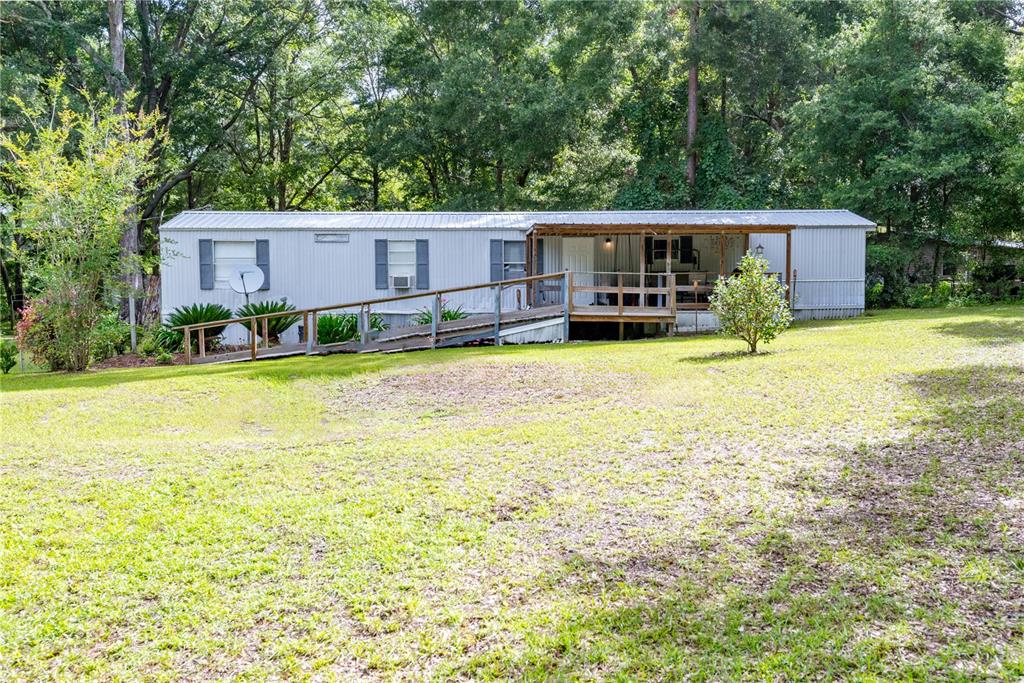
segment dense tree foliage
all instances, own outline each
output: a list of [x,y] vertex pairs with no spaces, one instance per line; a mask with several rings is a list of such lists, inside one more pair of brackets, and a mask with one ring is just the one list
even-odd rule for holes
[[[880,240],[965,245],[998,237],[1019,239],[1024,217],[1024,10],[1019,0],[832,0],[811,3],[794,0],[570,3],[549,0],[473,2],[342,0],[146,0],[72,3],[40,0],[2,5],[3,90],[33,104],[49,98],[43,83],[59,68],[68,74],[72,106],[84,108],[82,93],[110,92],[130,111],[158,115],[169,134],[153,146],[149,175],[139,180],[134,249],[155,253],[160,220],[186,208],[304,210],[409,209],[846,207],[872,218],[889,230]],[[1,105],[6,130],[26,130],[29,124],[6,99]],[[11,257],[5,237],[4,281],[22,280]],[[690,111],[690,68],[696,68],[696,106]],[[686,159],[697,159],[696,178],[689,182]],[[698,124],[691,146],[687,126]]]

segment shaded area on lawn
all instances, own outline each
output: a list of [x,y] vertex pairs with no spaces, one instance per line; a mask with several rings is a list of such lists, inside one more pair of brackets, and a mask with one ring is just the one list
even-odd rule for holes
[[788,471],[774,485],[795,493],[801,503],[792,515],[776,516],[717,507],[708,523],[728,530],[707,543],[681,538],[676,546],[634,553],[611,562],[582,548],[566,556],[562,569],[549,578],[558,589],[576,598],[581,608],[552,616],[549,628],[532,635],[524,651],[486,654],[470,662],[464,673],[544,679],[590,672],[598,677],[732,679],[753,677],[796,680],[823,675],[843,677],[859,673],[889,677],[941,675],[950,665],[970,678],[1024,675],[1024,498],[1024,367],[970,365],[914,374],[904,379],[905,392],[927,404],[927,414],[906,437],[842,450],[827,449],[802,460],[823,458],[835,464],[812,476]]
[[936,328],[944,334],[970,338],[986,344],[999,345],[1015,344],[1024,342],[1024,321],[1016,320],[988,320],[984,321],[956,322],[942,324]]

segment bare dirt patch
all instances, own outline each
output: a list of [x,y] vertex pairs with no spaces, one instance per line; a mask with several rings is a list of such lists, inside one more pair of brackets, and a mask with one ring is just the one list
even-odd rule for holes
[[389,411],[403,411],[407,414],[445,416],[469,410],[496,413],[526,405],[545,406],[626,396],[638,388],[637,376],[624,373],[581,371],[581,367],[548,363],[484,362],[453,364],[421,372],[384,374],[345,382],[334,385],[327,400],[333,408],[340,410]]

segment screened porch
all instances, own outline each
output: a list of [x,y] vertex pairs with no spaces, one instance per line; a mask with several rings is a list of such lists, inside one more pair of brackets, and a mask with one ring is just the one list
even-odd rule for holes
[[[674,320],[679,312],[708,310],[711,293],[717,281],[732,274],[747,251],[758,253],[774,252],[771,264],[783,266],[774,275],[788,284],[792,226],[574,226],[538,226],[527,235],[527,269],[529,273],[569,271],[571,280],[571,315],[573,320],[601,322],[666,322]],[[530,301],[538,305],[553,303],[560,293],[538,287],[528,294]]]

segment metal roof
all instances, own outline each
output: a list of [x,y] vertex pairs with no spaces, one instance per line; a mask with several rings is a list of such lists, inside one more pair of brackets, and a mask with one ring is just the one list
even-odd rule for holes
[[548,212],[259,212],[201,210],[183,212],[162,225],[162,230],[222,230],[227,229],[250,230],[440,230],[444,229],[473,230],[528,229],[538,224],[575,225],[697,225],[720,226],[792,225],[796,227],[845,227],[869,230],[876,228],[876,224],[847,210],[764,210],[742,211],[582,211]]

